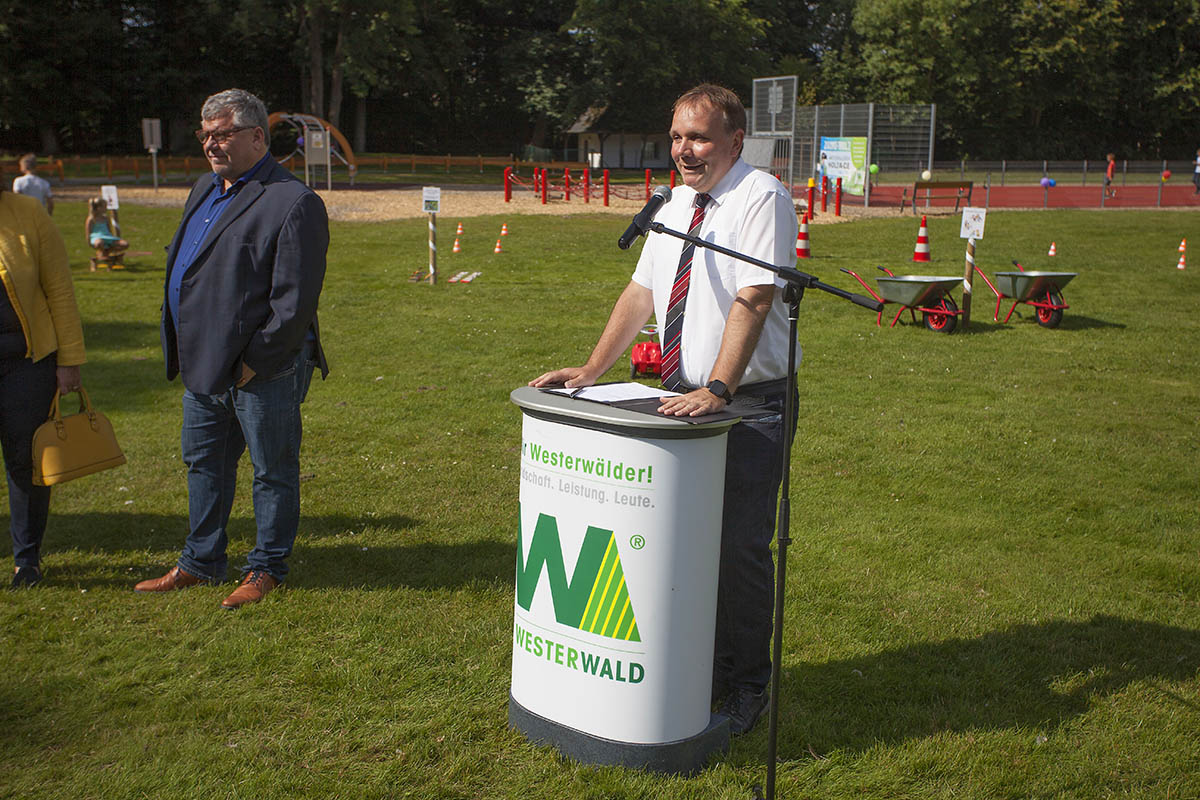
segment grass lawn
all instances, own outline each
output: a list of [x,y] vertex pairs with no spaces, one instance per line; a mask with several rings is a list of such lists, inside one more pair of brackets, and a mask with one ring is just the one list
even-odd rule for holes
[[[441,259],[441,273],[482,270],[472,285],[406,283],[426,259],[426,221],[335,225],[320,320],[334,373],[313,385],[305,410],[303,519],[286,589],[233,615],[217,608],[231,584],[160,596],[134,595],[130,586],[171,566],[186,536],[186,482],[179,456],[180,384],[165,382],[157,335],[164,255],[179,212],[127,206],[121,227],[140,255],[123,272],[89,274],[77,227],[83,204],[61,203],[54,217],[67,233],[88,346],[84,384],[115,425],[129,464],[55,489],[42,586],[0,599],[0,798],[137,797],[744,798],[765,778],[765,722],[695,779],[669,778],[571,763],[507,730],[521,418],[508,393],[545,369],[584,360],[636,259],[614,246],[627,221],[603,216],[465,218],[462,254]],[[978,281],[970,333],[945,337],[913,324],[876,328],[873,314],[814,290],[801,307],[800,427],[794,449],[778,793],[785,798],[1200,798],[1200,321],[1200,265],[1177,271],[1179,239],[1200,243],[1200,217],[1191,212],[991,212],[976,260],[989,275],[1020,258],[1027,267],[1077,272],[1061,327],[1043,330],[1026,310],[1004,325],[992,321],[988,289]],[[837,268],[962,275],[958,217],[930,217],[933,264],[910,264],[917,224],[909,217],[810,228],[814,258],[798,266],[844,288],[856,285]],[[238,564],[255,536],[246,460],[231,524],[231,563]],[[502,221],[511,231],[499,256],[491,248]]]

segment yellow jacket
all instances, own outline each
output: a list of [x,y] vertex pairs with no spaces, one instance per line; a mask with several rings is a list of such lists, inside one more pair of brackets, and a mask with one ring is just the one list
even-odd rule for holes
[[26,355],[36,362],[57,351],[57,365],[74,366],[85,362],[83,333],[72,284],[64,241],[48,214],[37,199],[6,191],[0,191],[0,280],[21,322],[28,347]]

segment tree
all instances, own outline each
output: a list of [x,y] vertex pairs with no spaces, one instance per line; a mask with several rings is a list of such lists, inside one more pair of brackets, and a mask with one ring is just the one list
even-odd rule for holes
[[579,0],[569,25],[576,45],[588,53],[587,80],[570,89],[561,100],[567,116],[579,114],[592,105],[608,105],[603,121],[607,128],[634,130],[665,130],[674,98],[689,88],[704,81],[717,82],[746,94],[755,76],[764,74],[771,61],[761,46],[766,27],[763,19],[754,16],[744,3],[734,0]]

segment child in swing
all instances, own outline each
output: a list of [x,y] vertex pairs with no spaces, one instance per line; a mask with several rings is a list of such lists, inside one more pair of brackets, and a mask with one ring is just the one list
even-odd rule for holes
[[98,262],[104,261],[117,268],[121,267],[123,256],[129,245],[127,241],[120,237],[119,225],[114,216],[110,214],[105,200],[99,196],[89,200],[89,213],[85,221],[85,233],[90,246],[97,252],[91,260],[90,271],[95,272]]

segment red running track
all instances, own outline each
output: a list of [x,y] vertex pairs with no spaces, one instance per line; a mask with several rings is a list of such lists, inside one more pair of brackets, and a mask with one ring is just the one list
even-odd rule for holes
[[[979,207],[1004,208],[1100,208],[1102,189],[1101,185],[1077,186],[1057,186],[1046,189],[1040,186],[992,186],[989,193],[984,187],[976,185],[972,191],[971,205]],[[1153,208],[1159,205],[1159,187],[1155,185],[1134,185],[1117,188],[1117,197],[1104,200],[1104,208]],[[1166,185],[1162,187],[1161,206],[1175,208],[1200,208],[1200,194],[1196,194],[1194,186],[1189,183],[1185,185]],[[892,207],[898,210],[902,194],[906,188],[911,192],[911,185],[882,185],[872,188],[870,200],[872,207]],[[928,208],[953,210],[956,201],[952,199],[930,199]],[[843,203],[861,204],[861,198],[843,194]],[[927,208],[924,198],[918,197],[917,212]],[[909,196],[907,209],[911,210],[912,200]]]

